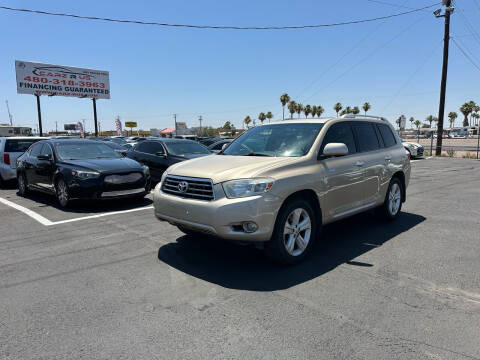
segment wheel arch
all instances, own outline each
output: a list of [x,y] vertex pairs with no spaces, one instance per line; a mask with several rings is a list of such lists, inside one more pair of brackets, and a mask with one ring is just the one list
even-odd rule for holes
[[305,200],[310,203],[310,204],[318,217],[319,223],[321,225],[323,220],[322,219],[322,212],[319,199],[315,191],[311,189],[303,189],[305,190],[300,190],[293,193],[288,196],[283,202],[280,208],[281,210],[286,204],[294,199],[301,199]]

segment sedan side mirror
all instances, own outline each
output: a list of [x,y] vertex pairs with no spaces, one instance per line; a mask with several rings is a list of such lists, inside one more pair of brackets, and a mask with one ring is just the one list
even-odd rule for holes
[[45,161],[50,161],[52,160],[51,155],[38,155],[37,158],[38,160]]
[[224,143],[221,149],[222,151],[226,149],[229,145],[229,143],[225,143],[225,145]]
[[157,152],[156,155],[161,157],[166,158],[167,156],[165,152]]
[[348,147],[343,143],[329,143],[324,147],[323,154],[321,154],[325,157],[332,157],[343,156],[348,155]]

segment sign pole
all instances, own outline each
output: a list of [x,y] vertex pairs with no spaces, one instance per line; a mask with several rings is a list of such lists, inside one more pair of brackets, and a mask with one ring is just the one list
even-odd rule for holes
[[37,106],[38,119],[39,129],[39,135],[42,136],[43,136],[42,126],[41,111],[40,99],[40,95],[36,94]]
[[98,130],[97,117],[96,102],[96,98],[94,98],[92,99],[93,103],[94,121],[95,127],[95,137],[98,137]]

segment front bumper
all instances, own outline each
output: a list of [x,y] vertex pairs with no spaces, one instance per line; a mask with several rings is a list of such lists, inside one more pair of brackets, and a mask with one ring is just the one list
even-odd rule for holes
[[0,164],[0,175],[2,179],[6,181],[16,179],[17,175],[16,173],[16,169],[4,164]]
[[[216,200],[209,201],[184,198],[162,192],[159,183],[154,192],[154,200],[155,216],[160,220],[167,221],[173,225],[178,225],[225,239],[243,241],[267,241],[271,238],[278,209],[281,205],[281,199],[269,193],[259,196],[254,196],[245,198],[231,199],[226,198],[220,183],[214,186]],[[240,226],[247,221],[253,221],[258,225],[258,229],[252,233],[245,233]]]

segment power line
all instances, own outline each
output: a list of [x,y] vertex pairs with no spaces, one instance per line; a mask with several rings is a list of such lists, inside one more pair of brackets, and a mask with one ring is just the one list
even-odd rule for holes
[[462,53],[472,64],[473,65],[479,70],[480,70],[480,66],[476,64],[472,58],[468,55],[458,43],[458,42],[454,41],[456,40],[452,38],[453,43],[456,45],[456,46]]
[[381,5],[386,5],[399,8],[412,9],[413,9],[412,7],[404,6],[405,5],[396,4],[384,1],[378,0],[366,0],[366,1],[374,3],[383,4]]
[[437,3],[427,6],[399,13],[373,18],[350,21],[326,24],[305,25],[289,26],[228,26],[206,25],[180,24],[154,22],[150,22],[137,20],[130,20],[87,16],[65,13],[57,13],[31,9],[13,8],[4,6],[0,6],[0,9],[17,12],[31,13],[35,14],[55,16],[66,17],[89,20],[119,23],[125,23],[141,25],[149,25],[167,27],[176,27],[200,29],[233,30],[285,30],[304,29],[330,27],[357,24],[377,21],[401,16],[425,10],[438,5],[438,1]]

